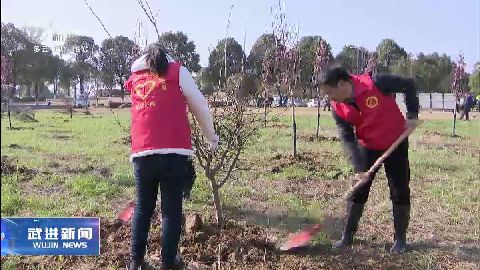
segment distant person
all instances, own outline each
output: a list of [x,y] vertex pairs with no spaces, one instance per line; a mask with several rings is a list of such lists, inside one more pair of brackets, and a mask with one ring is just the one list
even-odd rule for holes
[[190,158],[193,154],[191,139],[191,131],[187,111],[187,107],[194,115],[209,142],[212,149],[217,148],[219,139],[215,132],[211,114],[206,100],[199,90],[189,71],[166,54],[158,43],[153,43],[146,48],[145,55],[135,61],[132,66],[132,74],[125,84],[125,88],[131,93],[131,161],[133,165],[136,184],[136,205],[132,225],[130,270],[144,269],[144,259],[151,219],[155,209],[159,185],[161,194],[162,236],[162,270],[183,269],[183,263],[177,252],[181,232],[182,220],[182,202],[186,186],[191,184],[192,175],[190,169],[192,165]]
[[[397,139],[408,127],[415,128],[417,124],[419,103],[416,84],[413,79],[403,78],[398,76],[377,74],[371,76],[367,74],[357,75],[351,75],[343,67],[337,67],[329,70],[320,80],[320,87],[328,96],[331,100],[332,111],[343,145],[351,160],[355,173],[366,172],[374,163]],[[401,142],[384,163],[385,171],[390,191],[390,196],[393,206],[394,242],[390,250],[391,254],[398,254],[404,252],[407,246],[406,235],[410,217],[410,172],[408,152],[409,146],[408,138]],[[368,199],[372,181],[356,191],[348,203],[347,212],[347,219],[341,239],[332,246],[337,249],[342,249],[352,245],[355,234],[366,203]],[[407,111],[405,119],[393,95],[398,92],[405,93]],[[371,177],[370,181],[375,177],[375,173]]]
[[476,96],[476,100],[478,108],[477,107],[479,113],[480,111],[480,94]]
[[476,103],[475,98],[472,93],[468,92],[465,95],[464,100],[463,109],[462,113],[460,117],[461,121],[465,116],[465,120],[468,121],[469,121],[469,113]]
[[332,111],[331,110],[330,98],[326,98],[325,101],[325,102],[324,106],[323,111],[327,111],[326,110],[328,107],[328,111]]

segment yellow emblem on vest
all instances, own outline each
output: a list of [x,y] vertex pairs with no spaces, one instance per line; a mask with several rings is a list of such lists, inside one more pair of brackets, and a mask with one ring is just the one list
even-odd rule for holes
[[375,96],[371,96],[366,99],[366,105],[367,107],[372,108],[376,107],[378,104],[378,98]]
[[142,99],[143,100],[145,100],[155,88],[156,86],[156,82],[152,80],[150,80],[143,83],[138,83],[134,88],[136,95]]

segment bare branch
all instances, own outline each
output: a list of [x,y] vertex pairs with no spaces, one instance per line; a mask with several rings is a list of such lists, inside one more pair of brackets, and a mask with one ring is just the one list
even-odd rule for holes
[[232,162],[231,162],[226,175],[225,175],[223,179],[218,185],[220,187],[222,187],[230,178],[230,176],[237,163],[238,160],[241,153],[241,149],[237,149],[236,155],[235,156]]
[[[143,2],[142,0],[137,0],[137,2],[144,12],[147,17],[154,27],[155,30],[157,34],[158,40],[160,39],[160,34],[157,26],[157,22],[155,17],[154,17],[149,4],[148,4],[148,0],[145,0],[147,6],[148,6],[148,11],[147,8]],[[158,14],[159,10],[157,13]]]
[[96,18],[100,23],[104,30],[107,34],[109,37],[113,39],[113,38],[109,32],[106,28],[104,24],[100,18],[99,18],[90,5],[87,1],[88,0],[84,0],[84,1],[86,5],[89,9],[91,12]]

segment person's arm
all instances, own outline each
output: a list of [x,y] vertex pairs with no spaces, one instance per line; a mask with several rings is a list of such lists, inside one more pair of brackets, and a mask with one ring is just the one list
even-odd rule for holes
[[334,108],[332,108],[333,117],[336,123],[339,134],[340,139],[343,143],[343,147],[345,152],[349,158],[352,163],[355,173],[362,172],[362,160],[360,155],[356,137],[355,132],[352,125],[348,123],[337,115]]
[[198,122],[203,132],[214,149],[217,147],[219,139],[215,132],[213,124],[213,120],[212,115],[209,109],[207,101],[198,88],[193,78],[190,73],[186,68],[182,66],[179,72],[179,82],[182,92],[186,99],[189,109],[193,114]]
[[415,82],[412,78],[405,78],[400,76],[387,74],[375,74],[372,78],[377,88],[378,88],[385,94],[389,95],[396,93],[403,93],[405,96],[405,102],[407,110],[407,119],[417,119],[418,117],[419,104],[418,91],[417,86]]

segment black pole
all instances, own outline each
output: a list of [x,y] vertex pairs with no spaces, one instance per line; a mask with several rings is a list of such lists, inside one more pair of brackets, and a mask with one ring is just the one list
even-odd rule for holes
[[11,117],[10,106],[10,99],[8,96],[7,101],[7,111],[9,122],[9,128],[12,129]]
[[294,97],[292,92],[290,90],[291,95],[292,113],[292,120],[293,138],[293,157],[296,158],[297,156],[297,128],[296,123],[295,106]]
[[455,104],[453,119],[453,129],[452,136],[455,137],[456,135],[456,121],[457,109],[458,103],[456,99]]
[[319,134],[320,118],[320,100],[319,89],[317,85],[317,119],[316,136],[317,140],[319,138]]

